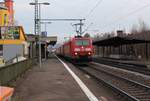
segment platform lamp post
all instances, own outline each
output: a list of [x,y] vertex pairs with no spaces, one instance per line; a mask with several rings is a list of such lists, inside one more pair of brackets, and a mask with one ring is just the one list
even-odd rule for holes
[[53,23],[51,22],[41,22],[41,24],[44,24],[44,29],[46,33],[47,30],[47,25]]
[[[41,24],[44,24],[45,32],[46,34],[47,30],[47,24],[51,24],[53,22],[41,22]],[[46,56],[47,49],[46,42],[45,44],[45,61],[47,59]]]
[[38,6],[38,12],[37,10],[38,14],[38,19],[36,19],[38,24],[38,34],[39,38],[38,42],[39,46],[39,65],[41,69],[42,65],[42,61],[41,58],[42,60],[41,53],[41,5],[50,5],[50,3],[46,2],[41,3],[37,2],[33,2],[35,3],[30,3],[28,4]]

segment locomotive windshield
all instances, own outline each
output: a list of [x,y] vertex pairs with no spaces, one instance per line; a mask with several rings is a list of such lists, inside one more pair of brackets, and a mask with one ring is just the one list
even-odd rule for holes
[[76,46],[88,46],[90,44],[89,40],[76,40],[75,43]]

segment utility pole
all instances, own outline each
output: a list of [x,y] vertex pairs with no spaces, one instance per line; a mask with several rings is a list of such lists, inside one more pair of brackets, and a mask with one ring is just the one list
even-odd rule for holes
[[39,49],[37,48],[38,46],[37,47],[38,43],[37,45],[38,40],[38,36],[39,32],[38,34],[39,27],[38,22],[39,17],[38,14],[39,16],[38,12],[38,8],[39,10],[38,5],[38,0],[35,0],[35,12],[34,16],[35,14],[34,21],[34,26],[35,40],[35,48],[36,46],[35,53],[36,57],[38,57],[37,50]]
[[82,28],[83,24],[81,19],[79,24],[80,28],[80,32],[79,30],[80,36],[82,36]]
[[35,20],[34,18],[35,24],[34,25],[35,27],[34,32],[35,30],[35,35],[38,35],[38,18],[39,20],[38,11],[38,0],[35,0]]
[[[79,23],[73,25],[76,27],[76,31],[78,36],[82,36],[83,32],[82,33],[83,24],[84,26],[83,21],[86,19],[41,19],[41,21],[79,21]],[[78,31],[78,27],[79,25],[79,29]]]
[[[83,25],[85,25],[82,23],[83,21],[81,18],[79,21],[81,22],[74,24],[77,33],[77,36],[82,36],[83,32],[82,30],[83,29]],[[78,27],[78,26],[80,26]],[[79,29],[78,29],[79,28]]]
[[38,27],[39,38],[39,42],[38,40],[39,44],[38,42],[39,50],[39,64],[41,68],[42,66],[42,61],[41,48],[41,4],[39,4],[39,14],[38,25],[39,29]]
[[[35,31],[36,37],[38,34],[38,44],[39,48],[38,46],[39,54],[38,53],[39,56],[39,66],[42,67],[42,62],[41,58],[42,60],[41,55],[41,5],[49,5],[51,4],[47,2],[39,3],[38,0],[34,0],[36,1],[34,3],[30,3],[30,5],[35,5]],[[36,45],[37,47],[37,42]]]
[[[51,24],[53,22],[41,22],[41,24],[44,24],[45,29],[45,33],[47,34],[47,24]],[[45,61],[47,58],[47,43],[45,41]],[[46,35],[46,36],[47,36],[47,35]]]

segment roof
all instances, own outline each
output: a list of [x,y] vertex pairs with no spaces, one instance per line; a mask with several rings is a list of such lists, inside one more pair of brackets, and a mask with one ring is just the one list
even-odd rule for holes
[[35,40],[35,35],[31,34],[26,34],[27,38],[27,41],[30,42],[34,42]]
[[57,36],[51,36],[47,37],[43,37],[42,36],[41,41],[43,41],[47,42],[48,45],[55,45],[57,42]]
[[137,39],[129,37],[123,37],[115,36],[117,37],[106,38],[108,39],[98,40],[93,42],[93,45],[102,46],[118,46],[128,44],[134,44],[143,43],[150,42],[150,41],[146,40],[142,39],[144,40],[140,39]]
[[[57,41],[57,36],[50,36],[46,37],[43,37],[42,36],[41,41],[45,43],[45,42],[49,45],[55,45]],[[30,42],[35,42],[36,37],[39,37],[33,34],[26,34],[27,38],[27,41]]]

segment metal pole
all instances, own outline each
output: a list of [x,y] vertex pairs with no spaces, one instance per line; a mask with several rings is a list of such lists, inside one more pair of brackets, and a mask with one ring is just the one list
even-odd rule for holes
[[46,55],[47,49],[47,45],[45,41],[45,61],[47,59]]
[[[46,54],[47,50],[46,41],[45,43],[45,61],[47,59]],[[47,32],[46,26],[47,28],[47,23],[45,23],[45,32],[47,35],[46,30]]]
[[39,4],[39,18],[38,22],[39,20],[38,26],[39,24],[39,31],[38,29],[39,33],[38,32],[39,35],[39,65],[41,69],[42,65],[41,54],[41,4]]
[[45,5],[49,5],[50,4],[46,2],[42,3],[39,3],[38,0],[35,0],[35,3],[30,3],[30,5],[35,5],[35,34],[38,35],[39,41],[38,39],[39,53],[39,64],[41,68],[42,66],[42,62],[41,58],[42,60],[41,53],[41,4]]
[[35,30],[35,35],[39,34],[38,33],[38,20],[37,22],[38,16],[38,0],[35,0],[35,20],[34,18],[35,22],[35,26],[33,27],[35,27],[34,32]]
[[39,25],[38,27],[38,0],[35,0],[35,17],[34,22],[35,24],[34,25],[35,39],[35,44],[36,48],[35,52],[36,58],[38,56],[37,53],[37,41],[38,29]]
[[47,28],[47,23],[45,23],[45,31],[46,33],[47,29],[46,26]]
[[82,36],[82,20],[80,20],[80,36]]

